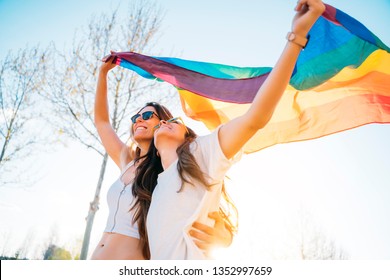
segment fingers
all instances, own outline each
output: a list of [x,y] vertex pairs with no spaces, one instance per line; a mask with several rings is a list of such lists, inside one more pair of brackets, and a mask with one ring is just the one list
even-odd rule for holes
[[193,238],[194,243],[202,250],[210,250],[211,248],[223,246],[223,247],[228,246],[231,242],[231,237],[230,233],[226,230],[224,221],[223,216],[218,211],[209,213],[208,217],[216,221],[213,227],[197,222],[192,223],[193,228],[189,231],[189,235]]
[[193,239],[194,244],[207,255],[215,246],[215,243],[212,236],[194,230],[190,230],[189,234],[190,234]]
[[209,218],[215,220],[214,229],[217,230],[221,230],[225,228],[225,221],[223,217],[220,212],[213,212],[208,214]]
[[221,212],[216,211],[214,212],[209,213],[208,217],[214,220],[215,220],[216,223],[223,223],[224,221],[223,216],[219,213]]
[[303,14],[307,12],[309,8],[310,7],[306,4],[301,4],[299,8],[299,10],[296,10]]
[[109,54],[105,56],[101,59],[103,63],[104,62],[105,63],[109,62],[110,59],[112,63],[115,57],[112,55],[116,52],[112,50],[110,50],[110,54]]
[[110,54],[102,58],[102,62],[107,63],[114,63],[114,61],[116,58],[114,55]]
[[212,235],[199,231],[195,230],[190,230],[189,234],[194,238],[195,238],[200,241],[205,242],[210,244],[214,242],[214,239]]
[[101,60],[102,62],[106,62],[111,58],[111,54],[104,56]]
[[213,232],[213,228],[204,224],[198,222],[194,222],[192,226],[196,229],[205,233],[209,235],[212,235],[214,231]]
[[103,63],[102,63],[100,67],[100,72],[102,73],[106,73],[107,75],[108,71],[109,71],[116,67],[117,58],[115,54],[111,53],[112,54],[107,55],[101,59]]
[[295,7],[295,11],[301,11],[302,8],[305,4],[304,5],[303,1],[298,1]]
[[212,246],[210,244],[201,242],[197,240],[194,240],[195,245],[200,249],[204,251],[208,251],[212,249]]
[[297,34],[302,36],[306,36],[312,26],[325,10],[325,6],[321,0],[299,0],[295,8],[296,12],[292,24],[292,31]]
[[313,8],[320,11],[322,13],[324,9],[324,5],[321,0],[298,0],[297,5],[296,3],[295,11],[302,13],[302,14],[308,11],[309,9]]

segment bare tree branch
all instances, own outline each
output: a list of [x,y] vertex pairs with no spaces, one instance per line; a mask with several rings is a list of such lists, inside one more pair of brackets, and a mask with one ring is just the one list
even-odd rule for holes
[[[52,49],[53,58],[47,67],[54,69],[42,94],[51,105],[52,110],[49,122],[62,132],[60,136],[65,136],[82,144],[86,147],[94,150],[103,158],[94,198],[90,205],[80,259],[85,258],[88,250],[89,238],[94,216],[98,208],[100,189],[104,178],[107,161],[107,157],[96,131],[93,120],[93,111],[98,70],[101,64],[101,58],[113,50],[123,50],[147,53],[153,45],[161,20],[161,12],[155,8],[155,4],[147,1],[132,1],[129,6],[129,10],[124,17],[120,16],[119,9],[91,18],[86,30],[75,34],[71,51],[60,52],[56,47]],[[111,72],[108,86],[109,90],[108,94],[111,124],[119,136],[123,136],[129,133],[130,122],[127,117],[144,103],[146,96],[150,100],[159,101],[166,96],[160,96],[156,98],[158,83],[153,83],[140,78],[132,72],[122,68],[118,67]]]
[[339,260],[346,259],[349,257],[344,250],[336,244],[336,243],[331,237],[326,235],[324,231],[312,220],[307,212],[301,211],[299,230],[299,237],[297,241],[299,250],[299,255],[301,259],[308,260]]
[[[39,114],[34,111],[34,107],[37,103],[39,97],[37,94],[42,88],[45,77],[44,65],[45,57],[45,52],[38,47],[29,48],[21,49],[15,53],[9,52],[5,59],[0,62],[0,135],[2,136],[0,140],[0,186],[10,185],[16,182],[16,178],[20,178],[20,174],[16,171],[10,172],[8,171],[14,169],[10,166],[14,166],[32,152],[32,146],[39,143],[39,138],[32,128],[32,124]],[[32,181],[28,180],[29,184]]]

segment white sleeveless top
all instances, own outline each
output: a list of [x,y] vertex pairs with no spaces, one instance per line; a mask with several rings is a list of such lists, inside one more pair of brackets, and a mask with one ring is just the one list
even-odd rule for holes
[[134,202],[134,198],[132,194],[132,184],[125,185],[121,178],[124,173],[135,163],[132,161],[123,169],[118,179],[112,184],[107,193],[107,201],[109,209],[109,214],[104,232],[113,233],[117,233],[136,238],[140,239],[137,223],[133,224],[134,210],[130,210]]

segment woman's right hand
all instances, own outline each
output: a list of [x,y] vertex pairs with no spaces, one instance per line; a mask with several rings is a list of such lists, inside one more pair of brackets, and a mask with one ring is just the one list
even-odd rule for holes
[[100,67],[100,72],[108,73],[109,71],[117,66],[114,62],[113,64],[114,57],[110,55],[113,53],[115,52],[111,51],[110,52],[111,54],[106,56],[103,59],[102,57],[102,62],[103,62],[101,66]]
[[191,229],[189,233],[197,247],[202,250],[209,254],[212,249],[220,247],[228,247],[232,244],[233,235],[225,225],[225,222],[221,214],[218,211],[209,213],[209,218],[210,218],[216,221],[213,227],[198,222],[194,222]]

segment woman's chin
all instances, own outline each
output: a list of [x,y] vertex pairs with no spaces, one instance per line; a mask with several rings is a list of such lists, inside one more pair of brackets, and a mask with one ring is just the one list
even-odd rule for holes
[[166,133],[162,131],[160,132],[155,134],[154,137],[155,146],[157,147],[162,144],[165,146],[168,145],[177,146],[181,145],[184,141],[184,138],[179,135],[180,136],[170,133]]
[[145,131],[136,131],[133,136],[133,137],[136,142],[145,141],[147,140],[150,141],[153,139],[153,134],[149,133],[151,132]]

